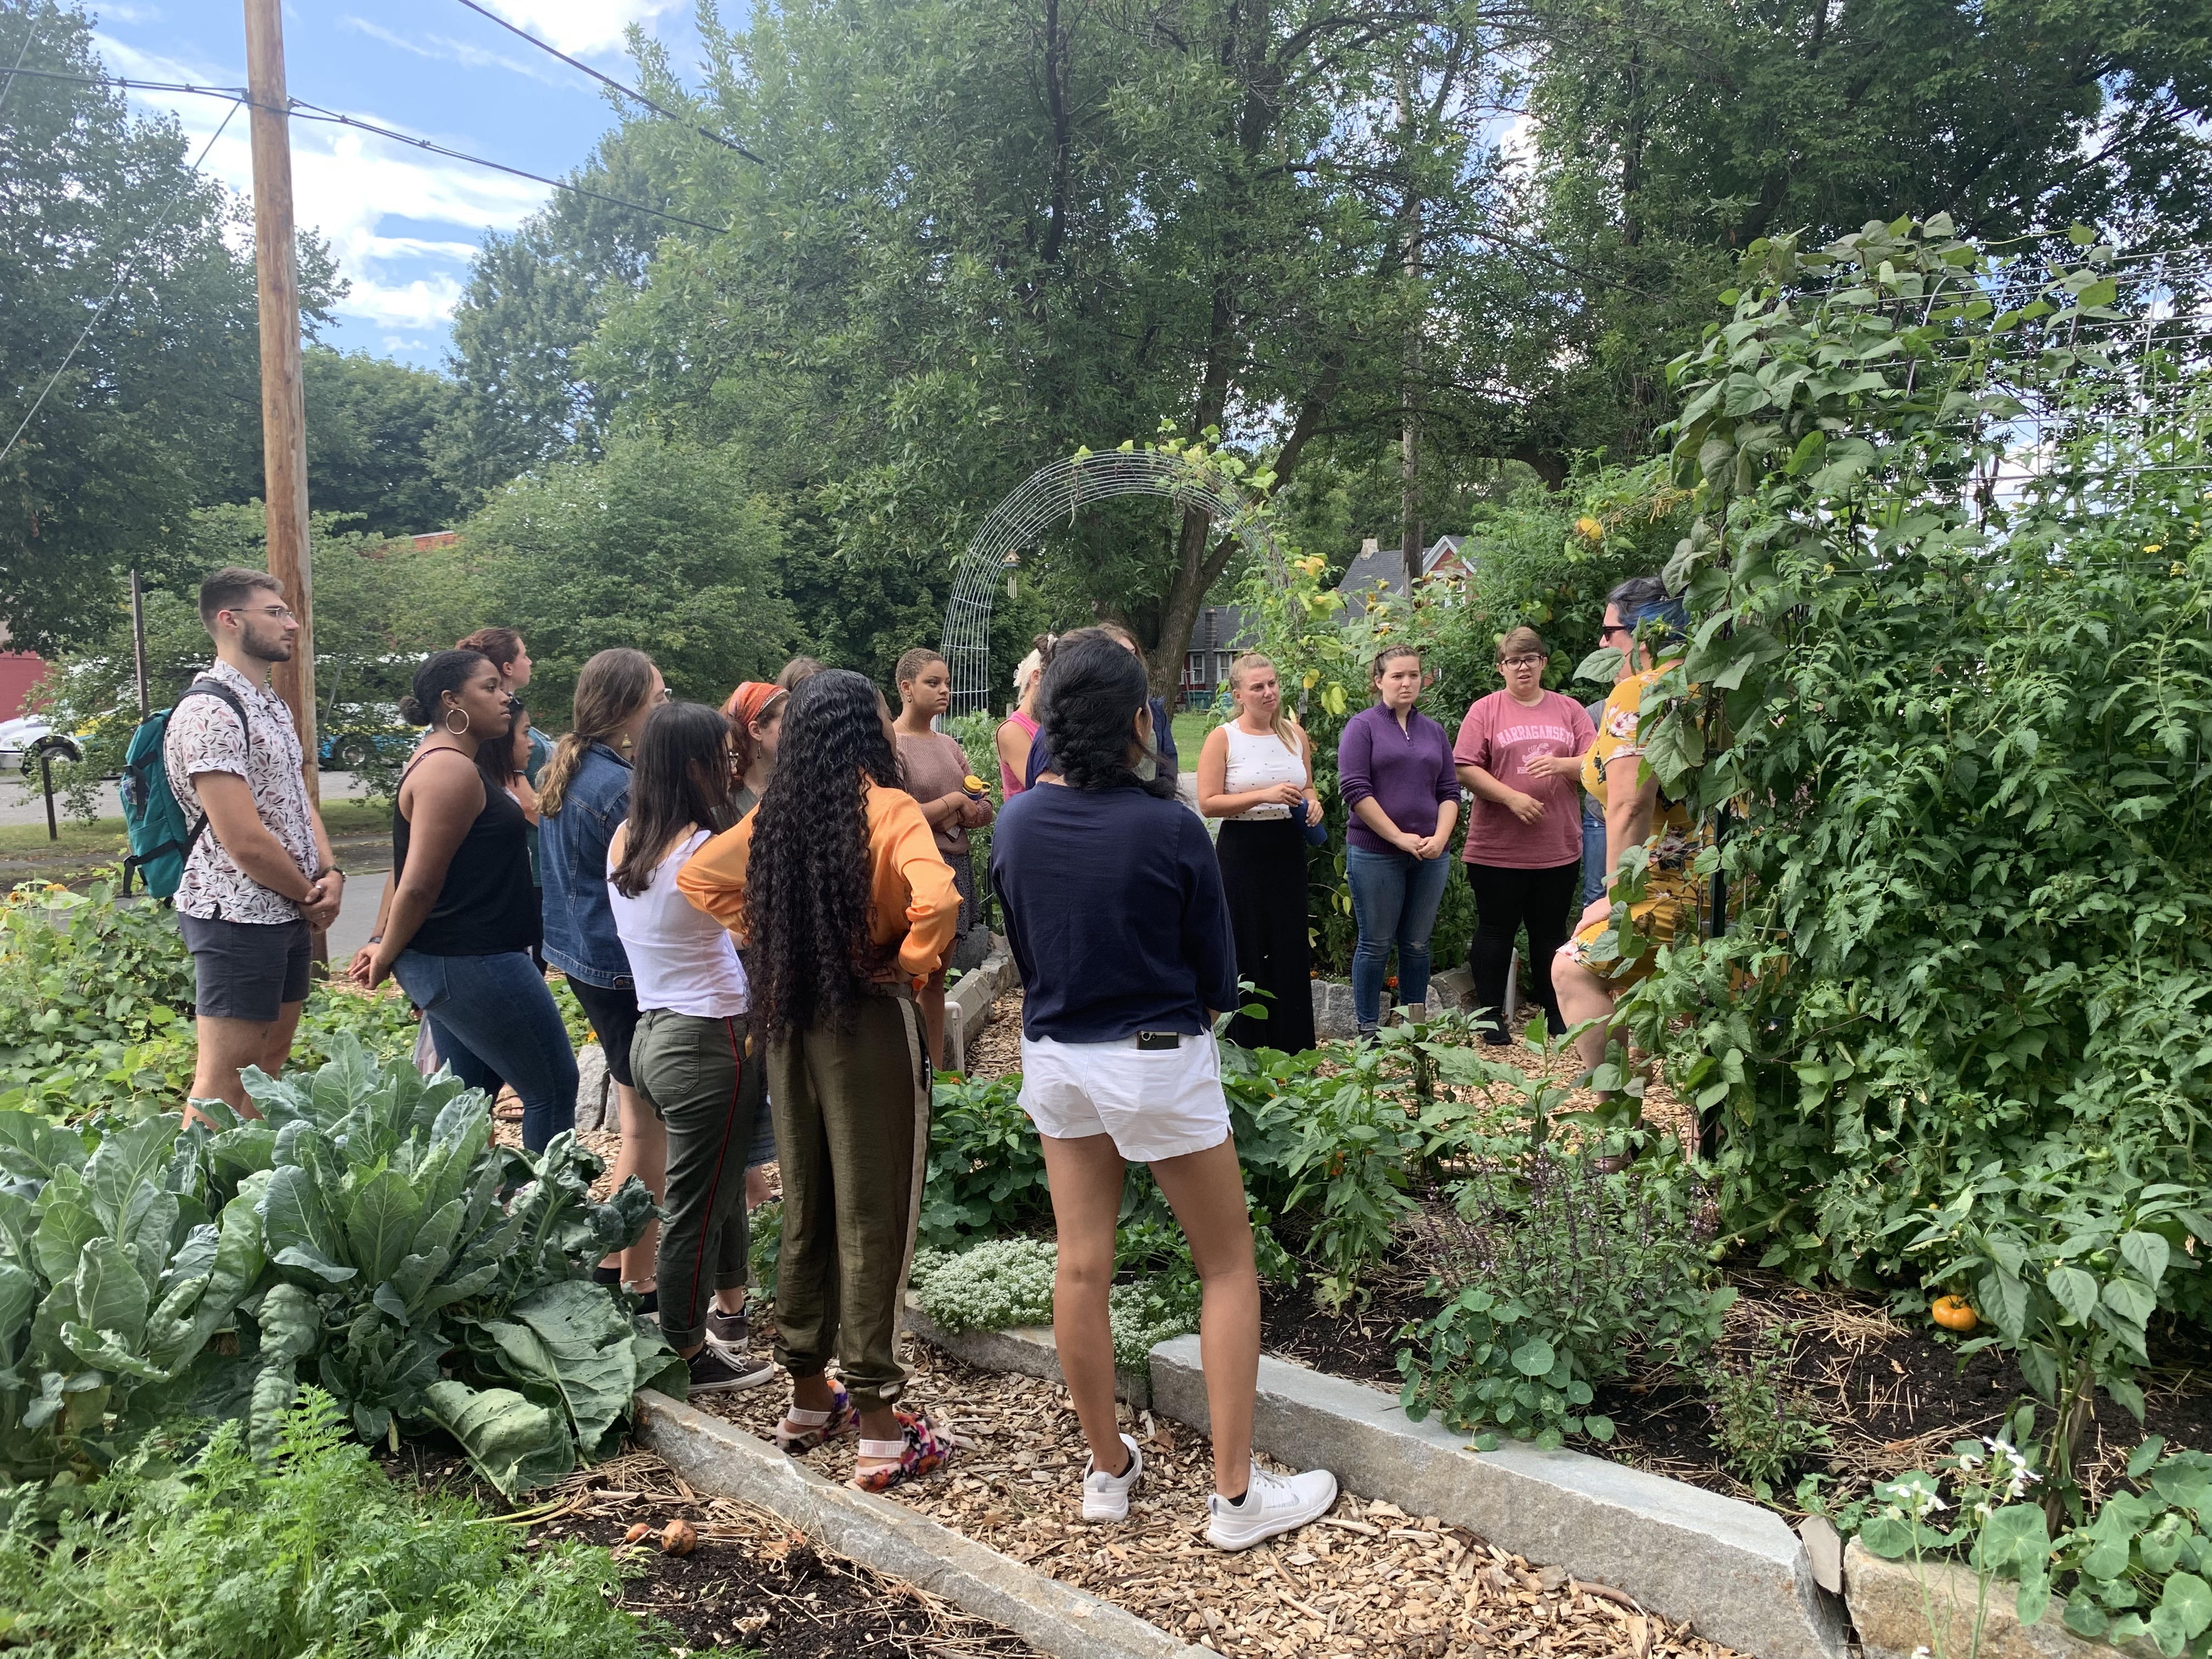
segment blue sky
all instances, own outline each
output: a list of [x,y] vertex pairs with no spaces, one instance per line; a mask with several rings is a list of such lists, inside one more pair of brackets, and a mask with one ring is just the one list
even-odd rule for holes
[[[614,118],[602,90],[585,76],[453,0],[287,0],[283,15],[291,96],[548,176],[558,177],[584,160]],[[450,315],[473,251],[487,231],[512,229],[550,193],[545,187],[328,124],[294,122],[292,139],[297,216],[328,239],[351,286],[330,343],[423,366],[441,366],[450,342]],[[112,74],[204,85],[240,86],[246,80],[240,0],[88,0],[100,48]],[[688,0],[483,0],[491,9],[570,54],[628,81],[623,30],[632,22],[667,43],[680,70],[696,59]],[[228,107],[214,98],[133,93],[136,107],[175,112],[196,155]],[[241,111],[208,157],[207,171],[242,194],[252,184],[246,119]]]

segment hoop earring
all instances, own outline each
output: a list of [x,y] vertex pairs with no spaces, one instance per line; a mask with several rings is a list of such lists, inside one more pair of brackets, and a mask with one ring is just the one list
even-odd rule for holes
[[[465,713],[457,708],[448,709],[444,723],[448,733],[458,737],[465,736],[469,729],[469,720]],[[464,724],[458,728],[452,726],[452,719],[456,714],[460,714]]]

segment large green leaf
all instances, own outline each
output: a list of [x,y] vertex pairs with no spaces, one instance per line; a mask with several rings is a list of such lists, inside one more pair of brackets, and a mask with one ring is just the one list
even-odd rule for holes
[[425,1413],[459,1441],[479,1473],[510,1498],[526,1490],[571,1472],[574,1466],[574,1446],[568,1427],[558,1413],[506,1389],[477,1390],[448,1378],[431,1384],[425,1393]]
[[302,1164],[282,1164],[272,1172],[261,1206],[267,1245],[272,1261],[313,1273],[325,1283],[337,1284],[353,1279],[357,1269],[343,1261],[343,1246],[325,1209],[323,1192],[313,1170]]
[[58,1169],[40,1199],[40,1218],[31,1243],[37,1269],[50,1285],[71,1284],[85,1245],[104,1231],[74,1170]]
[[2087,1325],[2099,1304],[2099,1287],[2094,1276],[2080,1268],[2062,1266],[2051,1268],[2045,1277],[2046,1284],[2053,1296],[2077,1323]]
[[82,1137],[27,1111],[0,1111],[0,1169],[11,1175],[41,1181],[50,1180],[62,1167],[81,1171],[88,1156]]
[[181,1121],[180,1116],[165,1115],[145,1120],[108,1134],[86,1164],[83,1175],[87,1196],[107,1231],[120,1236],[134,1231],[130,1219],[157,1187],[157,1176],[167,1161]]
[[390,1277],[410,1249],[422,1217],[422,1202],[403,1174],[387,1167],[371,1175],[356,1188],[345,1223],[351,1258],[369,1284],[380,1283]]
[[0,1264],[0,1355],[11,1350],[17,1336],[29,1323],[38,1297],[38,1286],[28,1270],[13,1263]]
[[501,1369],[533,1391],[557,1393],[587,1455],[593,1455],[624,1417],[641,1383],[630,1320],[620,1310],[609,1287],[575,1279],[546,1286],[514,1304],[507,1318],[481,1328],[494,1344]]
[[83,1327],[118,1337],[126,1347],[135,1348],[143,1338],[150,1301],[150,1288],[138,1271],[132,1252],[119,1241],[103,1236],[89,1241],[82,1252],[74,1279],[77,1320]]

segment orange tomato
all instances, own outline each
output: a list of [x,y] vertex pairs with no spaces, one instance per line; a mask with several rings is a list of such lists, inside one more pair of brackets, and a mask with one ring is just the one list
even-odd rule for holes
[[1930,1316],[1942,1328],[1961,1333],[1971,1331],[1978,1325],[1978,1317],[1974,1309],[1963,1298],[1955,1295],[1945,1295],[1936,1299],[1930,1305]]

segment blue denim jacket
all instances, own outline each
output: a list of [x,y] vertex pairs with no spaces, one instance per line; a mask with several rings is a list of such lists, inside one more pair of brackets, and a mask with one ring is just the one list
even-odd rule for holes
[[586,751],[562,793],[560,811],[544,814],[539,830],[544,915],[544,955],[550,966],[603,989],[631,985],[631,971],[613,920],[606,884],[608,846],[615,830],[628,817],[632,769],[611,746],[594,741]]

